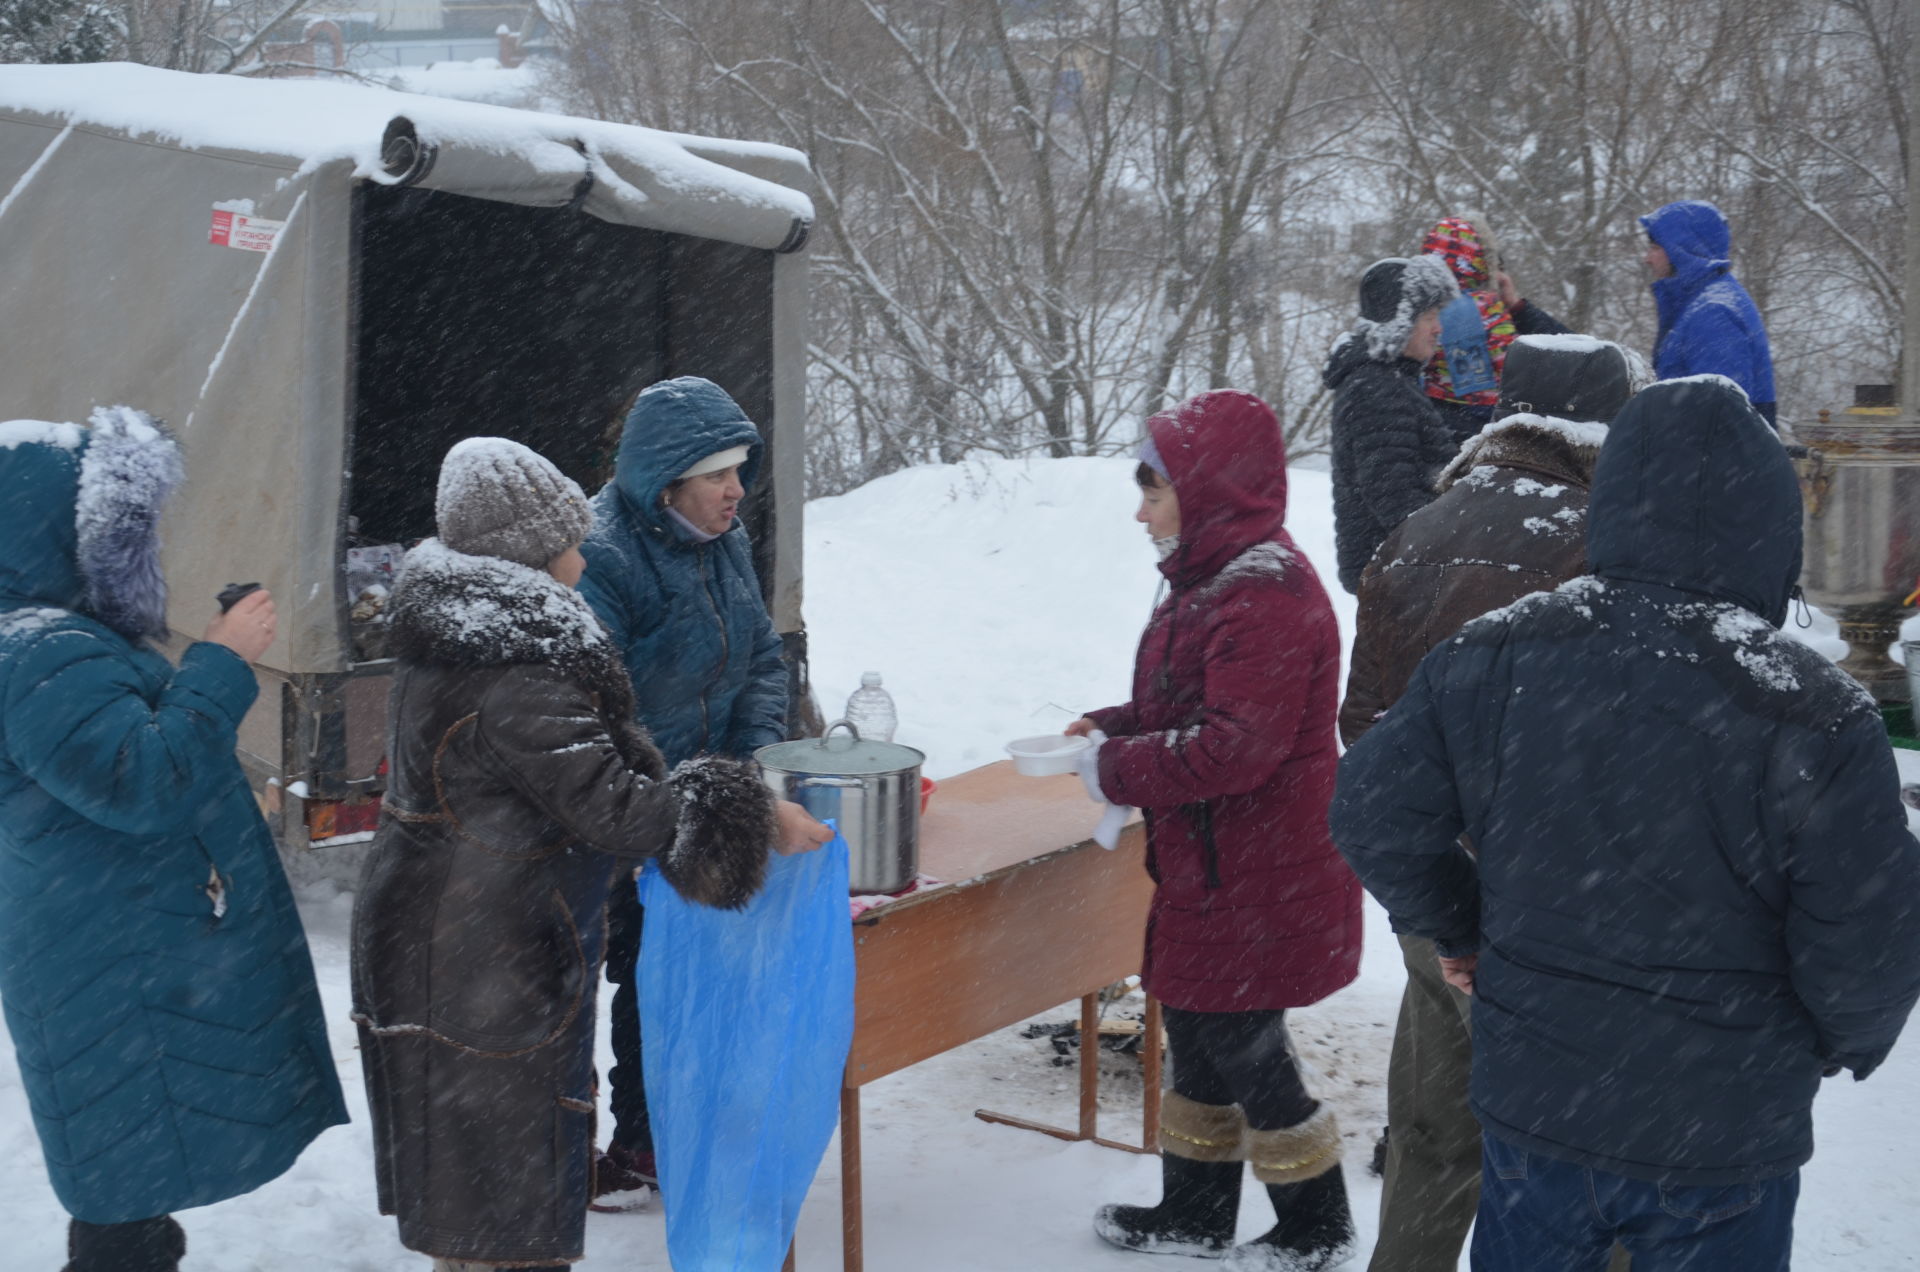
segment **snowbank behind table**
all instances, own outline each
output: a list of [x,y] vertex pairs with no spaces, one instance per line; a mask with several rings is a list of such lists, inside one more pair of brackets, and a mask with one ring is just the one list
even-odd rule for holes
[[238,576],[268,584],[280,603],[281,635],[262,663],[277,672],[342,671],[350,659],[338,586],[353,388],[357,189],[410,186],[528,207],[577,207],[601,220],[778,252],[799,248],[812,218],[805,157],[784,147],[715,140],[338,83],[192,75],[132,65],[0,66],[0,418],[80,419],[91,405],[127,401],[166,419],[182,432],[190,478],[170,511],[167,564],[176,630],[197,634],[212,594]]
[[[1133,519],[1140,500],[1133,457],[1040,459],[977,457],[961,464],[918,466],[880,478],[842,496],[809,501],[805,528],[812,683],[830,720],[867,670],[880,670],[900,713],[897,740],[927,752],[926,775],[937,779],[1006,758],[1005,742],[1060,730],[1078,714],[1128,697],[1133,657],[1162,580],[1144,527]],[[1333,579],[1332,499],[1329,474],[1295,465],[1289,469],[1288,528],[1321,575],[1345,641],[1351,638],[1355,603]],[[1090,833],[1100,812],[1089,802],[1087,826]]]

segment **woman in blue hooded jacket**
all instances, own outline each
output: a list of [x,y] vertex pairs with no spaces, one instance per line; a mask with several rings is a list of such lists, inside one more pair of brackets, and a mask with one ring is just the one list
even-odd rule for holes
[[[702,753],[743,759],[786,736],[788,680],[780,641],[762,598],[747,532],[737,519],[738,506],[757,475],[764,449],[757,427],[723,388],[700,377],[682,377],[653,384],[638,395],[623,426],[613,479],[594,499],[593,531],[582,548],[588,567],[579,589],[610,631],[632,677],[638,721],[650,732],[670,767]],[[600,1196],[653,1182],[653,1149],[642,1080],[638,1004],[633,982],[642,914],[632,887],[616,886],[611,903],[607,972],[617,986],[611,1011],[615,1065],[609,1076],[614,1132],[595,1190]]]
[[1639,220],[1650,241],[1644,261],[1653,275],[1652,289],[1659,315],[1653,367],[1661,380],[1711,373],[1724,376],[1739,386],[1758,411],[1776,428],[1776,395],[1770,349],[1765,327],[1755,302],[1731,272],[1729,226],[1723,214],[1711,203],[1695,200],[1673,201]]
[[182,472],[175,442],[145,415],[120,406],[94,412],[91,428],[26,420],[0,424],[0,787],[0,996],[52,1185],[71,1220],[67,1272],[174,1272],[186,1240],[170,1213],[247,1193],[282,1174],[321,1130],[347,1120],[303,930],[272,841],[236,757],[236,728],[258,692],[250,664],[273,640],[274,608],[264,591],[239,600],[172,664],[149,643],[168,632],[156,529],[161,509]]

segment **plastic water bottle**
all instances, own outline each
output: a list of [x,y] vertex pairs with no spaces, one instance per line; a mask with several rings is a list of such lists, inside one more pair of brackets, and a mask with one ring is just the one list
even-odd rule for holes
[[856,729],[862,740],[891,741],[897,727],[897,713],[892,697],[883,687],[880,673],[868,671],[862,675],[860,688],[851,695],[846,706],[845,717]]

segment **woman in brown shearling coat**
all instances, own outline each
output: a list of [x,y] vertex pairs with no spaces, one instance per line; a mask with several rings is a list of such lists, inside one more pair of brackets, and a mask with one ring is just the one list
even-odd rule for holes
[[593,1022],[607,898],[648,857],[688,900],[730,909],[758,891],[777,829],[785,846],[815,846],[828,832],[772,796],[748,765],[717,759],[692,760],[668,776],[657,749],[632,720],[632,689],[618,651],[574,588],[590,514],[581,490],[532,450],[498,439],[469,439],[448,453],[435,506],[441,535],[412,551],[394,597],[391,625],[400,665],[392,692],[386,813],[355,905],[352,979],[374,1130],[381,1212],[398,1215],[402,1244],[432,1256],[443,1272],[484,1265],[553,1269],[581,1256],[594,1140]]

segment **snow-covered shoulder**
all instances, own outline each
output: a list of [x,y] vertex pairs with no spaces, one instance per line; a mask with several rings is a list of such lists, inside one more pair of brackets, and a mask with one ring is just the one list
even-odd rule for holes
[[1730,388],[1739,393],[1743,400],[1750,401],[1744,388],[1730,377],[1716,373],[1700,373],[1661,381],[1661,383],[1672,384],[1690,384],[1695,383],[1716,385]]
[[1258,581],[1279,581],[1285,578],[1297,559],[1295,553],[1284,544],[1276,541],[1265,541],[1254,545],[1241,552],[1196,590],[1196,599],[1210,599],[1239,584]]
[[1839,694],[1848,708],[1878,710],[1868,690],[1823,655],[1787,635],[1753,612],[1730,602],[1701,606],[1702,616],[1709,619],[1711,638],[1727,646],[1735,660],[1762,689],[1783,693],[1795,693],[1817,689]]
[[1476,440],[1495,437],[1514,430],[1531,430],[1552,435],[1575,447],[1597,450],[1606,440],[1609,428],[1604,423],[1589,421],[1574,421],[1538,414],[1521,412],[1487,423],[1474,438],[1469,440],[1468,447]]
[[1521,411],[1490,422],[1463,443],[1459,451],[1438,476],[1436,484],[1443,489],[1456,481],[1478,464],[1491,461],[1486,458],[1496,443],[1527,433],[1539,434],[1562,443],[1577,453],[1597,453],[1606,440],[1608,429],[1605,423],[1569,420]]
[[0,643],[22,638],[28,639],[54,630],[62,624],[77,617],[72,611],[53,607],[33,606],[0,611]]
[[1477,633],[1483,634],[1503,628],[1518,621],[1544,613],[1552,609],[1560,609],[1586,620],[1594,618],[1592,603],[1607,593],[1607,584],[1595,576],[1582,576],[1562,584],[1553,590],[1531,593],[1505,606],[1488,612],[1464,625],[1454,638],[1456,644],[1465,642]]

